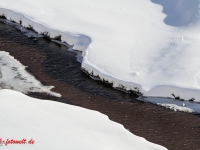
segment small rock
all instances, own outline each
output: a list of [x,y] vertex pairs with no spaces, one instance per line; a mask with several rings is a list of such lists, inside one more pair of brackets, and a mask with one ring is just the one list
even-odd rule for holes
[[34,38],[33,41],[38,41],[38,39],[36,38]]

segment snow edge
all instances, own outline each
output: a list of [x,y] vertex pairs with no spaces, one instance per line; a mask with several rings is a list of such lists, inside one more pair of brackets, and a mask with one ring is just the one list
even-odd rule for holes
[[70,45],[72,45],[72,49],[75,50],[82,51],[83,60],[81,66],[82,71],[93,77],[94,77],[104,82],[111,84],[113,88],[127,92],[131,92],[147,97],[161,97],[179,99],[192,101],[196,102],[200,102],[200,93],[199,95],[200,90],[188,87],[186,88],[175,86],[164,85],[158,86],[153,88],[148,91],[145,91],[140,84],[122,80],[106,72],[102,69],[89,62],[87,58],[88,52],[88,47],[91,42],[92,42],[91,38],[86,35],[79,34],[75,34],[65,31],[60,31],[56,29],[53,29],[39,22],[37,22],[29,17],[17,11],[6,8],[0,7],[0,16],[4,17],[8,20],[16,22],[20,24],[24,27],[33,29],[33,30],[39,34],[42,34],[51,39],[56,39],[58,36],[61,42],[66,43]]

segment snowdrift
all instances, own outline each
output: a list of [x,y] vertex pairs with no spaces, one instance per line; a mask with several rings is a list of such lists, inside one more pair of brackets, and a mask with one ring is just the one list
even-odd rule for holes
[[[5,144],[0,143],[2,149],[13,150],[19,149],[22,150],[33,150],[37,149],[50,150],[56,150],[54,149],[64,150],[68,149],[73,150],[139,150],[165,150],[165,148],[161,146],[151,143],[140,137],[134,135],[128,131],[121,125],[117,123],[110,121],[107,116],[95,111],[88,110],[86,109],[57,102],[45,100],[40,100],[29,97],[21,93],[9,90],[0,90],[0,129],[1,141],[5,140]],[[7,141],[7,146],[5,146],[7,140],[19,140],[23,139],[28,140],[20,144],[10,144]],[[28,141],[31,139],[35,140],[33,144],[29,144]]]

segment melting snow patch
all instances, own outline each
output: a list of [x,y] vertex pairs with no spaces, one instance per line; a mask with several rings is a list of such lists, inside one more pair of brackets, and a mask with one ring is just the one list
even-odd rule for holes
[[199,114],[200,112],[200,103],[198,103],[187,101],[180,100],[176,99],[168,98],[149,97],[139,97],[138,100],[146,102],[148,102],[161,106],[165,107],[174,111],[183,111],[183,112]]
[[37,92],[46,93],[55,96],[60,97],[61,95],[57,93],[51,91],[51,88],[52,90],[53,86],[44,86],[30,74],[25,70],[25,66],[23,66],[20,62],[16,60],[6,52],[2,51],[0,51],[0,89],[10,89],[25,93],[26,94],[30,92]]

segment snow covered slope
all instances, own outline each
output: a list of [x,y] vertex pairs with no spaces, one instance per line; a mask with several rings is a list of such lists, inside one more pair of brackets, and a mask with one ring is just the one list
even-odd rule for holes
[[138,91],[147,96],[175,97],[173,95],[182,99],[188,100],[192,99],[196,101],[200,102],[200,38],[199,33],[200,29],[199,14],[199,0],[104,0],[59,0],[55,1],[51,0],[37,0],[33,1],[21,0],[0,0],[0,14],[5,15],[8,19],[13,20],[27,27],[31,26],[37,33],[44,33],[48,35],[52,38],[61,35],[61,40],[73,45],[73,49],[83,51],[83,56],[82,69],[95,76],[99,76],[100,80],[105,80],[113,84],[114,87],[119,87],[127,90]]
[[[134,135],[125,129],[120,124],[110,121],[107,116],[99,113],[100,112],[93,111],[78,107],[60,103],[46,100],[40,100],[29,97],[21,93],[9,90],[0,90],[0,139],[6,143],[7,139],[12,140],[19,140],[26,139],[27,144],[10,144],[7,141],[7,145],[0,143],[1,149],[12,150],[20,149],[21,150],[56,150],[54,149],[63,150],[67,149],[72,150],[165,150],[165,148],[161,146],[151,143],[140,137]],[[34,139],[34,144],[28,144],[28,140]]]

